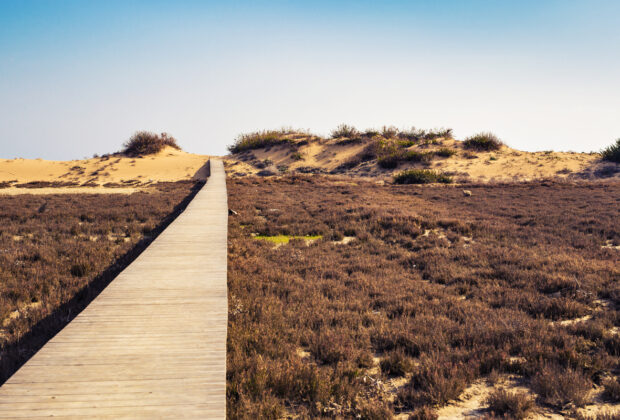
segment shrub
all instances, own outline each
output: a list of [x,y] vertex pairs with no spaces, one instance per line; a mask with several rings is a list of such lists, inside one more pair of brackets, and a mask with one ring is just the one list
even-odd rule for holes
[[394,176],[394,182],[397,184],[416,184],[439,183],[452,183],[452,178],[444,173],[440,173],[430,170],[419,170],[413,169],[411,170],[407,170],[399,173]]
[[71,275],[75,277],[83,277],[89,274],[91,270],[91,265],[87,262],[80,262],[71,266],[70,271]]
[[387,375],[394,376],[403,376],[407,373],[411,371],[414,366],[412,360],[408,357],[401,351],[393,351],[385,358],[380,362],[381,371]]
[[286,136],[293,134],[299,134],[299,132],[291,129],[284,128],[279,130],[268,130],[239,135],[233,145],[228,146],[228,150],[232,153],[239,153],[247,150],[251,150],[271,146],[277,144],[283,144],[292,142],[292,140]]
[[414,142],[416,142],[423,138],[426,134],[426,131],[422,129],[417,129],[414,127],[410,128],[412,129],[402,131],[398,135],[399,138],[408,140]]
[[449,148],[443,147],[445,148],[441,148],[435,151],[435,155],[442,157],[450,157],[456,154],[456,150]]
[[387,169],[393,169],[397,167],[399,163],[400,159],[400,155],[396,153],[391,154],[378,157],[377,162],[380,167]]
[[296,161],[304,159],[302,154],[299,152],[295,152],[291,154],[291,158]]
[[146,131],[139,131],[134,134],[124,145],[123,153],[129,156],[136,156],[154,154],[158,153],[167,146],[173,147],[178,150],[181,150],[177,143],[175,138],[166,133],[158,134]]
[[607,400],[614,402],[620,402],[620,384],[617,379],[609,379],[603,383],[604,388],[603,397]]
[[346,124],[340,124],[336,129],[332,131],[331,136],[333,138],[343,138],[341,137],[350,138],[356,137],[359,135],[359,131],[354,127]]
[[521,419],[525,418],[533,406],[533,399],[524,393],[514,392],[510,392],[503,389],[498,389],[491,393],[485,402],[489,405],[489,410],[496,414],[506,417],[507,414],[510,418]]
[[615,143],[609,146],[601,151],[601,155],[602,159],[616,163],[620,163],[620,137]]
[[420,407],[413,410],[413,411],[408,418],[408,420],[437,420],[438,416],[434,410],[430,407],[424,406],[425,407]]
[[415,162],[430,162],[432,159],[435,153],[429,152],[408,151],[403,154],[403,160]]
[[499,150],[503,144],[503,143],[497,136],[492,133],[488,132],[483,132],[470,137],[465,140],[463,144],[466,149],[471,149],[481,151],[488,151]]
[[398,135],[399,131],[398,129],[392,126],[384,126],[382,129],[381,134],[384,138],[389,139],[396,137]]
[[443,404],[452,399],[456,399],[466,387],[468,374],[467,369],[463,366],[460,367],[450,362],[440,362],[436,364],[431,363],[419,367],[417,371],[413,375],[409,383],[398,392],[397,401],[405,407],[413,407],[419,405]]
[[379,135],[380,133],[378,130],[374,129],[366,129],[363,134],[368,137],[374,137]]
[[591,383],[589,379],[579,371],[568,368],[564,369],[556,365],[545,365],[538,371],[532,379],[532,388],[541,398],[545,403],[559,407],[563,406],[571,402],[580,407],[586,404],[588,400],[588,394],[591,388]]

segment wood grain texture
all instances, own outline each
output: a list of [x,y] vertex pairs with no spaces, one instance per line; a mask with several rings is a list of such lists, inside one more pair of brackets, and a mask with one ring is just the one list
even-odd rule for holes
[[211,177],[183,213],[76,318],[51,340],[0,388],[0,419],[50,417],[70,419],[177,418],[224,419],[226,406],[227,261],[227,199],[224,167],[220,160],[211,160]]

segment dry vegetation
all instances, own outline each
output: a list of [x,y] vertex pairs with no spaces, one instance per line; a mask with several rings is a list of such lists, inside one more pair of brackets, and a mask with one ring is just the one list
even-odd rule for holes
[[158,134],[146,131],[138,131],[125,144],[122,153],[129,156],[139,156],[156,154],[163,150],[166,147],[171,147],[178,150],[181,150],[177,143],[176,139],[167,133]]
[[187,205],[200,183],[187,181],[174,183],[158,183],[149,193],[140,192],[129,195],[115,195],[81,194],[0,196],[0,330],[0,383],[4,382],[17,368],[93,299],[111,279],[133,260],[176,215]]
[[[456,398],[474,381],[508,374],[518,377],[528,393],[514,393],[511,389],[490,394],[482,413],[519,417],[545,410],[576,417],[582,404],[617,404],[620,351],[620,266],[618,218],[620,183],[583,183],[469,184],[470,196],[465,197],[461,187],[384,185],[342,178],[298,175],[276,178],[229,178],[229,204],[238,214],[230,217],[229,264],[229,316],[227,382],[228,418],[303,418],[312,417],[382,419],[397,414],[414,419],[435,418],[434,410]],[[279,235],[320,238],[309,242],[295,238],[282,245],[255,239]]]

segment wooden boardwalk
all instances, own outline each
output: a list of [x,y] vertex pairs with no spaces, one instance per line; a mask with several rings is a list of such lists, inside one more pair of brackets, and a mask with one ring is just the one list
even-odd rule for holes
[[49,417],[83,419],[109,418],[190,418],[194,419],[225,418],[227,303],[227,201],[224,167],[221,161],[212,159],[210,179],[181,215],[76,318],[52,339],[0,388],[0,418],[30,418]]

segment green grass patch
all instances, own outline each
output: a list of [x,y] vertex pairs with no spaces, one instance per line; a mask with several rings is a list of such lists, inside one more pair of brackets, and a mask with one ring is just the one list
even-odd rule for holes
[[304,236],[290,235],[275,235],[271,236],[263,235],[257,235],[253,237],[256,240],[262,240],[270,242],[277,245],[282,244],[287,244],[293,239],[301,239],[307,241],[314,241],[322,238],[322,235],[308,235]]

